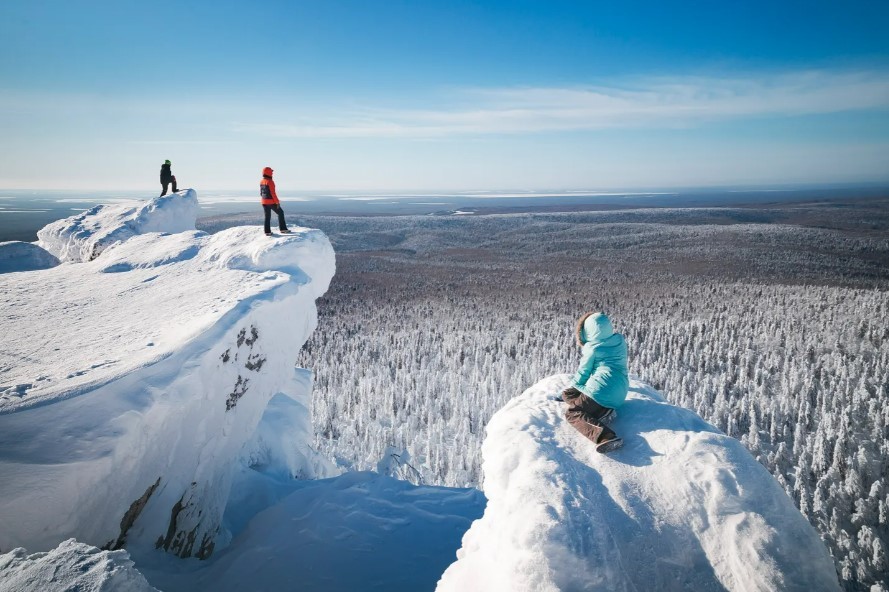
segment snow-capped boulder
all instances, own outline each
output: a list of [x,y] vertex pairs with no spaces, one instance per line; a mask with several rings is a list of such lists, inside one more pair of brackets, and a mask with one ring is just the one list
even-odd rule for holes
[[111,245],[124,241],[136,235],[155,232],[176,233],[194,229],[199,209],[196,193],[191,189],[184,190],[142,202],[99,205],[77,215],[51,223],[38,232],[38,244],[60,260],[66,262],[92,261]]
[[[335,269],[333,248],[321,231],[297,227],[292,235],[268,238],[259,227],[230,229],[211,235],[191,229],[178,233],[120,234],[109,244],[83,234],[81,245],[106,245],[91,261],[6,276],[0,286],[0,310],[6,335],[0,350],[0,550],[21,547],[45,552],[69,537],[102,548],[162,548],[181,556],[206,557],[230,538],[221,524],[234,472],[261,447],[281,447],[268,457],[282,458],[289,471],[311,477],[319,465],[307,457],[307,444],[288,440],[254,436],[271,399],[293,396],[302,406],[287,413],[306,413],[310,383],[293,372],[298,352],[316,325],[315,299],[325,292]],[[165,203],[174,204],[196,199],[192,191],[136,209],[141,229],[171,226],[142,220]],[[170,206],[184,215],[191,206]],[[299,430],[290,437],[309,438]]]
[[60,263],[56,257],[44,249],[32,243],[16,241],[0,242],[0,274],[15,272],[30,271],[54,267]]
[[157,592],[135,568],[126,551],[102,551],[97,548],[69,539],[50,551],[28,555],[25,549],[19,548],[0,556],[0,592],[111,592]]
[[438,592],[477,590],[493,591],[752,590],[839,590],[833,563],[821,539],[769,473],[737,441],[719,432],[691,411],[668,404],[658,394],[633,381],[630,396],[612,427],[625,441],[624,449],[602,456],[563,419],[563,404],[552,398],[570,382],[566,374],[545,379],[508,403],[489,422],[483,448],[484,492],[489,501],[484,514],[467,532],[457,559],[439,580]]

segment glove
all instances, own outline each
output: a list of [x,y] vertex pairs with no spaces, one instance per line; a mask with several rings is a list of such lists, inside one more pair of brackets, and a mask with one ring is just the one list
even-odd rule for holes
[[582,394],[582,392],[572,386],[563,390],[561,394],[562,398],[565,402],[570,402],[572,401]]

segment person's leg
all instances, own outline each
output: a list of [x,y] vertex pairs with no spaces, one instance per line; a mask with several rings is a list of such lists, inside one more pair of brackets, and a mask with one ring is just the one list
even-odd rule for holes
[[162,196],[166,195],[166,194],[168,190],[168,183],[162,183],[162,193],[159,195]]
[[263,204],[264,214],[264,230],[267,235],[271,233],[270,225],[271,215],[272,206],[267,205]]
[[593,414],[600,409],[609,409],[599,405],[588,396],[581,394],[568,400],[568,408],[565,413],[566,420],[584,436],[596,444],[612,440],[617,437],[614,431],[599,422]]
[[273,207],[278,214],[279,230],[282,231],[286,231],[287,229],[285,218],[283,210],[280,206],[280,204],[275,204]]
[[593,399],[574,387],[570,387],[561,392],[562,399],[571,406],[578,406],[587,414],[598,420],[609,415],[609,413],[613,413],[613,409],[601,405]]

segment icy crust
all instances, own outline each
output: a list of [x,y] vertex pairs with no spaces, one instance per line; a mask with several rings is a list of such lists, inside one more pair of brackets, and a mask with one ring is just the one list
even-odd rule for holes
[[155,232],[176,233],[194,229],[199,209],[196,193],[190,188],[178,192],[155,198],[145,202],[99,205],[72,217],[49,224],[38,232],[38,245],[62,261],[69,262],[89,261],[96,258],[109,246],[126,240],[136,235]]
[[657,393],[632,380],[630,395],[613,427],[625,440],[624,449],[602,456],[562,418],[563,405],[552,397],[568,384],[568,375],[547,378],[511,401],[489,421],[483,448],[484,492],[489,501],[484,514],[466,533],[457,561],[446,570],[438,584],[438,591],[679,590],[839,590],[832,560],[819,537],[777,483],[736,440],[723,435],[692,412],[666,403]]
[[[299,228],[290,236],[267,238],[258,227],[240,227],[209,235],[192,230],[176,234],[140,234],[106,248],[94,261],[5,276],[0,288],[0,316],[8,336],[0,345],[0,537],[0,549],[19,547],[45,552],[69,537],[103,549],[163,549],[180,556],[206,557],[230,539],[221,521],[237,466],[263,454],[295,475],[312,476],[317,467],[305,442],[256,436],[270,400],[291,397],[302,405],[287,412],[291,425],[300,422],[293,415],[308,414],[310,382],[293,374],[297,354],[317,323],[315,299],[326,291],[335,267],[333,249],[321,231]],[[308,438],[304,429],[290,435]]]
[[126,551],[103,551],[70,539],[50,551],[28,555],[25,549],[19,548],[0,556],[0,592],[67,592],[75,590],[79,592],[157,592],[134,567]]

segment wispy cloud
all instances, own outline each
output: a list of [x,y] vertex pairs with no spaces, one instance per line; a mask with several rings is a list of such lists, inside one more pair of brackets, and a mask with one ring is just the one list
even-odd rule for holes
[[695,76],[637,78],[585,87],[523,87],[457,90],[448,93],[446,105],[422,109],[392,109],[377,105],[327,112],[304,113],[295,117],[276,117],[276,123],[256,122],[235,125],[237,131],[283,138],[367,138],[382,137],[431,138],[458,135],[513,134],[557,131],[579,131],[611,128],[695,126],[718,120],[771,116],[794,116],[860,110],[889,109],[889,70],[832,71],[828,70],[809,70],[754,76],[715,77]]

